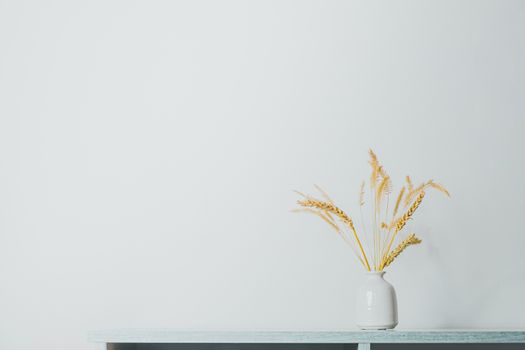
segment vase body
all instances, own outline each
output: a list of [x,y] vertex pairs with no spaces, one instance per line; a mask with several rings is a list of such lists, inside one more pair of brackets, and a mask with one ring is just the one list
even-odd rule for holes
[[356,299],[356,325],[361,329],[377,330],[384,329],[393,329],[398,324],[397,305],[397,301],[395,291],[392,285],[383,278],[385,271],[372,271],[366,273],[365,279],[358,289]]

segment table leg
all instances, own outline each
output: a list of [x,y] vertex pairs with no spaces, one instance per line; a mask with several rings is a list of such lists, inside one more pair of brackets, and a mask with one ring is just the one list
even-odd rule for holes
[[371,346],[370,343],[359,343],[357,347],[357,350],[371,350]]

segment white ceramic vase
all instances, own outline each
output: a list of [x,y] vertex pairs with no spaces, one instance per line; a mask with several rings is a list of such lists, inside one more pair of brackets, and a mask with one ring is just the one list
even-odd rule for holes
[[396,293],[392,285],[383,278],[385,271],[372,271],[366,273],[365,279],[357,291],[356,306],[356,325],[361,329],[373,330],[392,329],[398,324],[397,305]]

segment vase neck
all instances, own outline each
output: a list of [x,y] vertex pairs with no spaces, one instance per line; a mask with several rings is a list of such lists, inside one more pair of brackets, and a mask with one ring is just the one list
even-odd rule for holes
[[384,276],[385,272],[386,271],[368,271],[365,273],[367,277],[372,278],[382,278]]

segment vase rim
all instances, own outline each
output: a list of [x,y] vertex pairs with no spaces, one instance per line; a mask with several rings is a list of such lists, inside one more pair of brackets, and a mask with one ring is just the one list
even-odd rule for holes
[[387,272],[383,270],[384,271],[366,271],[365,274],[370,275],[383,275]]

